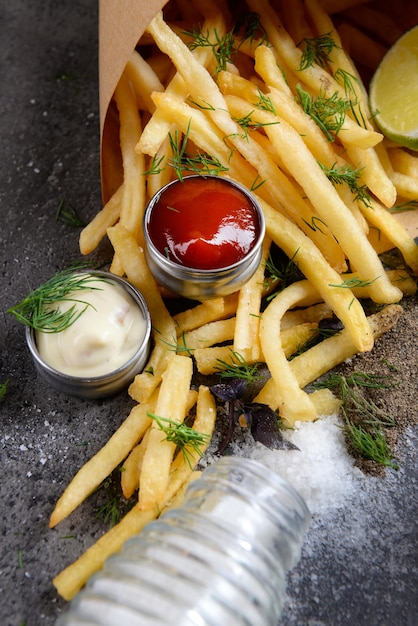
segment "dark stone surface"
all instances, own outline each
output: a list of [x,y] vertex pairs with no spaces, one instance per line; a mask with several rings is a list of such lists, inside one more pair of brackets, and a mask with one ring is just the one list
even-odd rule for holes
[[[7,395],[1,403],[1,467],[0,622],[2,626],[51,626],[66,604],[57,595],[50,580],[104,532],[104,525],[94,517],[94,504],[89,500],[55,530],[48,529],[48,519],[57,498],[78,468],[102,446],[130,409],[125,392],[105,401],[84,401],[62,396],[45,385],[36,375],[25,344],[23,331],[5,311],[38,284],[79,257],[77,230],[55,221],[55,213],[62,198],[76,208],[80,216],[88,221],[100,207],[98,84],[97,61],[97,3],[83,0],[15,0],[1,3],[1,77],[0,98],[1,126],[0,211],[1,297],[0,316],[0,382],[10,379]],[[399,449],[400,471],[389,471],[384,479],[363,481],[364,487],[344,508],[313,520],[304,545],[302,561],[289,577],[288,598],[281,624],[287,626],[416,626],[418,622],[417,451],[416,430],[410,428]]]

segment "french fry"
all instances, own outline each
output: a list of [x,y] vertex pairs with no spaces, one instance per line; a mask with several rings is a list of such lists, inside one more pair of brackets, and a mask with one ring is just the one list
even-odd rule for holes
[[157,399],[156,394],[146,403],[134,406],[127,417],[118,429],[107,442],[76,474],[59,499],[50,518],[50,529],[55,526],[66,517],[70,515],[126,457],[134,446],[141,438],[149,427],[152,420],[147,414],[154,411]]
[[119,111],[120,127],[120,140],[124,174],[124,181],[122,202],[120,216],[120,221],[134,236],[137,241],[142,240],[143,235],[141,228],[143,215],[145,207],[145,181],[143,176],[144,166],[143,156],[135,153],[135,145],[142,131],[141,121],[136,104],[136,100],[127,76],[123,74],[116,88],[115,99]]
[[[140,477],[139,507],[144,510],[153,508],[162,501],[169,482],[169,472],[176,445],[167,439],[158,424],[154,424],[151,430],[146,450],[143,458]],[[155,416],[178,423],[182,423],[186,416],[188,395],[191,382],[193,366],[191,358],[173,354],[164,373],[155,408]]]
[[233,339],[236,325],[236,318],[234,317],[225,320],[219,320],[203,325],[196,329],[183,334],[180,340],[180,349],[184,349],[184,351],[192,353],[197,348],[202,348],[211,346],[218,343],[222,343]]
[[[402,294],[385,279],[381,262],[365,236],[353,215],[342,201],[332,184],[328,179],[296,131],[281,118],[280,123],[266,126],[265,130],[294,177],[301,185],[312,202],[318,214],[329,227],[339,241],[341,246],[354,267],[361,266],[361,272],[365,280],[374,282],[370,295],[378,302],[395,302],[399,300]],[[230,96],[227,99],[229,107],[236,113],[243,115],[251,113],[251,106],[243,100]],[[257,121],[270,122],[276,117],[266,112],[258,111],[252,114]]]
[[[303,273],[317,290],[321,297],[333,310],[349,331],[359,351],[367,351],[372,348],[373,342],[366,316],[361,305],[353,296],[349,289],[343,287],[340,277],[326,262],[319,251],[306,236],[288,220],[272,209],[266,203],[262,202],[262,206],[265,214],[267,231],[275,243],[284,250],[289,258],[293,259]],[[303,248],[304,254],[299,256],[298,251]]]
[[123,495],[126,499],[129,499],[139,487],[139,478],[143,459],[148,442],[150,430],[148,429],[139,443],[133,448],[123,464],[121,475],[121,487]]
[[265,266],[270,252],[270,239],[266,237],[263,244],[263,249],[261,261],[257,270],[252,277],[241,289],[239,295],[235,320],[236,320],[233,339],[233,347],[234,351],[240,353],[247,360],[251,362],[261,361],[261,348],[259,338],[259,330],[264,279]]
[[103,238],[106,234],[108,228],[112,226],[119,220],[124,189],[122,184],[118,189],[111,197],[105,205],[87,225],[83,229],[80,234],[79,242],[80,252],[84,255],[88,255],[96,249]]
[[[148,443],[150,432],[149,428],[145,433],[139,444],[134,447],[124,462],[121,474],[121,484],[122,492],[125,498],[128,500],[139,487],[139,481],[142,462]],[[194,390],[189,390],[188,399],[186,409],[186,413],[189,413],[193,406],[196,404],[198,392]]]
[[[171,467],[169,484],[159,509],[141,510],[136,506],[128,512],[120,522],[113,527],[75,561],[61,572],[53,579],[53,583],[60,595],[67,600],[71,600],[87,581],[93,573],[101,569],[106,559],[120,550],[124,543],[131,537],[141,532],[145,525],[154,519],[168,506],[174,504],[173,499],[185,483],[192,478],[195,467],[201,456],[192,446],[187,452],[187,457],[180,453],[173,462]],[[200,386],[198,394],[196,417],[192,429],[207,436],[207,441],[211,438],[214,428],[216,416],[215,400],[206,386]],[[199,452],[203,454],[208,444],[203,444]]]
[[177,331],[177,336],[200,327],[206,324],[233,316],[236,311],[238,296],[239,294],[235,293],[230,296],[215,298],[210,300],[206,300],[192,308],[184,310],[173,317]]
[[314,300],[317,294],[306,280],[290,285],[277,295],[273,301],[268,305],[262,316],[260,324],[260,341],[264,357],[278,393],[282,400],[279,406],[279,411],[282,418],[292,425],[297,421],[311,421],[317,418],[316,410],[307,393],[301,389],[296,378],[293,374],[290,365],[282,348],[280,327],[281,319],[286,311],[307,299]]
[[[311,382],[315,380],[325,373],[343,362],[358,353],[358,351],[346,328],[338,334],[328,338],[292,360],[290,364],[293,374],[296,378],[300,387],[303,388]],[[402,306],[392,303],[377,313],[369,316],[368,321],[375,340],[394,326],[402,313]],[[276,387],[274,379],[270,378],[253,401],[268,404],[274,411],[280,406],[282,399]]]

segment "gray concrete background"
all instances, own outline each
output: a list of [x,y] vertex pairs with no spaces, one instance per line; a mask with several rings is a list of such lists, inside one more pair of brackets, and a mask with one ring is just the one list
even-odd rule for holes
[[[23,331],[5,311],[38,284],[79,258],[77,230],[55,221],[55,211],[63,198],[87,221],[100,209],[97,49],[97,2],[82,0],[0,0],[0,142],[0,254],[1,258],[0,355],[0,382],[10,379],[7,395],[0,405],[1,427],[0,461],[1,465],[0,625],[5,626],[51,626],[66,604],[57,595],[50,580],[105,531],[103,523],[94,517],[94,502],[88,501],[57,529],[48,530],[48,521],[53,505],[76,470],[103,444],[130,409],[125,393],[104,401],[82,401],[56,394],[37,377],[27,351]],[[418,625],[417,446],[417,429],[410,428],[399,446],[400,472],[389,471],[384,479],[365,481],[362,490],[344,508],[313,520],[303,550],[302,561],[289,577],[288,597],[282,621],[283,626],[414,626]],[[410,305],[409,315],[416,319],[416,301]],[[395,353],[397,342],[391,341],[387,349]],[[409,340],[416,344],[416,332]]]

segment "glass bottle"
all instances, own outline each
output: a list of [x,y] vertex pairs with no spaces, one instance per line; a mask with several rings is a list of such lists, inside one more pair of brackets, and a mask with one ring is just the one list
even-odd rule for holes
[[140,534],[127,541],[121,551],[107,560],[102,570],[93,576],[72,602],[69,608],[56,622],[58,626],[276,626],[282,609],[287,573],[299,560],[302,541],[310,519],[308,508],[299,494],[281,477],[258,462],[240,457],[224,457],[205,469],[200,477],[188,486],[183,506],[168,511],[158,519],[148,524]]

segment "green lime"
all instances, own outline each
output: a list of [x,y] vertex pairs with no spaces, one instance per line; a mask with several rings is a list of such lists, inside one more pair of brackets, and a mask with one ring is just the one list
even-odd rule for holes
[[415,26],[399,38],[384,56],[375,73],[370,84],[369,98],[371,111],[378,126],[385,136],[399,144],[414,150],[418,150],[418,26]]

